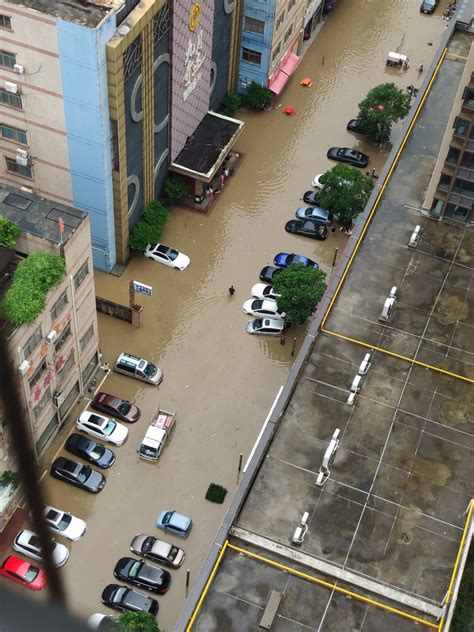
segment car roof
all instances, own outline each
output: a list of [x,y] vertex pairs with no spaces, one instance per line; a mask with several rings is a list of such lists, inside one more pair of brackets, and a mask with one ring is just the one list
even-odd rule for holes
[[82,467],[80,464],[67,458],[63,457],[58,457],[53,465],[59,468],[67,471],[73,473],[77,471],[78,467]]

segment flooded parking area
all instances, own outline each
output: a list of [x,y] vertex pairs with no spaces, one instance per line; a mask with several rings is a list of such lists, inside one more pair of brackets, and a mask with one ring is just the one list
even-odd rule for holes
[[[185,571],[190,569],[192,586],[237,484],[239,455],[248,456],[269,409],[293,362],[293,341],[296,354],[305,333],[304,327],[289,328],[284,347],[278,339],[246,335],[242,307],[263,266],[271,264],[276,252],[295,252],[316,260],[330,275],[335,251],[342,252],[348,238],[338,231],[322,243],[285,233],[284,224],[292,218],[314,176],[333,166],[325,154],[331,145],[354,147],[370,155],[369,169],[381,170],[388,153],[346,131],[346,122],[357,114],[357,104],[372,86],[389,80],[401,87],[418,82],[417,64],[428,66],[445,25],[439,8],[431,19],[418,14],[418,3],[402,0],[385,3],[375,0],[341,0],[270,113],[237,113],[247,123],[235,149],[243,155],[242,162],[208,216],[173,207],[162,240],[191,257],[189,269],[179,273],[137,254],[119,278],[96,272],[96,295],[128,305],[130,279],[153,286],[152,297],[139,297],[144,311],[140,330],[106,316],[99,315],[102,361],[112,365],[122,350],[153,361],[164,371],[164,380],[158,389],[112,372],[100,388],[134,402],[143,410],[140,422],[129,426],[129,437],[123,446],[115,449],[118,461],[105,474],[108,483],[100,494],[92,495],[52,479],[47,473],[43,480],[49,504],[69,511],[87,521],[86,537],[71,544],[71,557],[61,571],[74,613],[84,617],[95,611],[108,611],[99,601],[103,587],[114,580],[112,569],[119,558],[128,554],[130,541],[139,532],[160,536],[154,522],[161,509],[175,509],[193,518],[194,526],[189,538],[183,541],[167,535],[163,538],[186,549],[186,561],[180,570],[172,571],[173,583],[169,593],[160,598],[159,626],[171,630],[186,598]],[[157,464],[140,461],[136,451],[156,406],[177,411],[177,424]],[[399,49],[409,56],[413,64],[406,73],[385,67],[386,52]],[[223,485],[229,491],[224,505],[215,505],[203,499],[211,482]],[[59,451],[74,421],[73,414],[43,462]],[[350,460],[347,476],[363,477],[364,465],[350,473],[355,461]],[[288,477],[282,470],[271,479],[276,486]],[[290,104],[297,111],[294,117],[285,116],[281,110]],[[313,380],[303,387],[305,397],[313,397]],[[311,77],[314,85],[308,89],[298,83],[305,77]],[[231,297],[226,289],[233,284],[237,293]]]

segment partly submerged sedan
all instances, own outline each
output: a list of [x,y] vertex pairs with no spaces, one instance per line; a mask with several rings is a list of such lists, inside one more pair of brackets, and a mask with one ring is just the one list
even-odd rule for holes
[[262,283],[258,283],[253,286],[251,290],[251,295],[256,298],[263,299],[271,299],[275,300],[281,296],[274,292],[272,285]]
[[268,283],[272,283],[274,277],[280,273],[281,273],[282,269],[281,267],[267,266],[265,266],[261,271],[259,276],[260,280]]
[[288,268],[290,265],[298,263],[303,265],[307,267],[311,267],[317,269],[319,268],[319,265],[314,261],[304,256],[293,253],[290,254],[282,252],[276,255],[274,259],[274,265],[284,269]]
[[310,219],[306,220],[291,220],[285,224],[285,230],[288,232],[304,236],[318,240],[323,240],[327,239],[328,233],[327,227],[322,225],[318,222]]
[[330,159],[357,167],[364,168],[368,166],[369,157],[365,154],[356,150],[349,148],[331,147],[327,153],[327,157]]
[[168,511],[162,511],[158,516],[156,522],[157,528],[177,536],[187,538],[192,528],[192,519],[173,510]]
[[185,553],[183,549],[152,536],[145,534],[139,534],[135,536],[130,545],[130,550],[137,554],[150,559],[168,567],[176,569],[181,566],[185,558]]
[[171,584],[171,576],[169,572],[159,568],[141,560],[129,557],[124,557],[119,560],[116,565],[114,571],[114,576],[119,580],[124,581],[158,594],[165,594],[168,590]]
[[102,591],[102,602],[108,607],[122,611],[141,612],[148,612],[154,616],[157,615],[159,607],[158,602],[154,599],[121,585],[114,584],[110,584]]
[[332,213],[324,209],[317,207],[302,207],[297,209],[295,215],[297,219],[309,219],[317,221],[320,225],[325,226],[331,226],[334,218]]
[[156,243],[158,244],[148,244],[144,252],[145,256],[163,264],[169,267],[183,271],[190,265],[190,258],[177,250],[163,244]]
[[258,317],[266,317],[278,319],[284,319],[287,315],[279,310],[275,300],[265,299],[266,300],[258,299],[248,299],[243,305],[243,312],[250,315]]
[[285,321],[276,319],[264,318],[266,319],[256,319],[248,322],[246,326],[246,332],[250,334],[271,335],[281,335],[285,328]]

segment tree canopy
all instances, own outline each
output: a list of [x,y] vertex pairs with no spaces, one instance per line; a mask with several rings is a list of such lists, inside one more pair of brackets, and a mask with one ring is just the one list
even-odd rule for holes
[[359,104],[359,112],[358,119],[360,125],[368,137],[381,144],[389,141],[392,124],[406,117],[410,109],[410,96],[397,87],[394,83],[385,83],[377,86],[370,90],[364,99]]
[[129,245],[132,250],[144,250],[149,243],[152,244],[159,242],[162,234],[163,228],[168,218],[169,211],[166,206],[156,199],[150,203],[145,209],[142,217],[131,229],[129,237]]
[[160,632],[158,625],[154,617],[149,612],[133,612],[123,611],[118,620],[120,632]]
[[307,267],[299,263],[291,265],[273,278],[273,287],[275,292],[281,295],[277,300],[279,310],[285,312],[290,321],[300,324],[304,322],[313,312],[323,295],[326,288],[326,273],[319,269]]
[[0,246],[7,248],[12,248],[16,243],[16,241],[19,236],[21,231],[18,225],[4,217],[3,215],[0,215]]
[[359,169],[342,164],[338,164],[324,174],[323,179],[324,187],[319,194],[319,203],[321,207],[333,213],[341,223],[349,220],[353,220],[364,208],[369,198],[374,185],[372,179],[362,173]]

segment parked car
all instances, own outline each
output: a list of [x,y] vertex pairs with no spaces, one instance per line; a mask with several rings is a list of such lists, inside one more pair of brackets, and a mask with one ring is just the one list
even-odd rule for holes
[[65,445],[65,449],[69,452],[104,469],[111,467],[115,461],[116,457],[113,451],[100,444],[77,433],[73,433],[68,438]]
[[119,625],[114,618],[104,614],[100,613],[93,613],[89,618],[87,623],[89,628],[101,632],[120,632],[120,628]]
[[169,267],[177,269],[182,271],[188,267],[190,263],[190,258],[177,250],[163,244],[156,243],[158,244],[148,244],[144,252],[145,256],[163,264]]
[[297,219],[311,219],[318,222],[321,226],[331,226],[334,218],[332,213],[326,210],[322,209],[318,207],[302,207],[297,209],[295,215]]
[[267,283],[272,283],[273,278],[280,273],[281,273],[282,269],[278,267],[270,266],[265,266],[261,271],[259,276],[260,280],[261,280]]
[[323,189],[324,187],[324,183],[322,182],[322,178],[326,174],[323,173],[315,175],[312,181],[312,186],[315,188],[319,189]]
[[121,420],[122,421],[130,423],[134,423],[139,420],[141,413],[140,409],[136,406],[125,400],[123,400],[113,395],[103,392],[98,392],[90,404],[93,409]]
[[168,590],[171,584],[171,576],[169,572],[159,568],[141,560],[129,557],[123,557],[117,563],[114,569],[114,576],[119,580],[124,581],[158,594],[165,594]]
[[246,332],[250,334],[273,335],[281,335],[285,328],[285,322],[281,320],[265,318],[266,319],[256,319],[248,322],[246,326]]
[[318,270],[319,265],[312,260],[304,256],[293,253],[292,254],[281,252],[276,255],[274,259],[274,265],[284,269],[288,268],[291,264],[299,263],[307,267],[312,267]]
[[310,204],[315,206],[319,206],[319,192],[315,191],[306,191],[303,196],[303,200],[306,204]]
[[103,475],[90,467],[64,457],[58,457],[52,464],[50,472],[53,477],[92,493],[97,493],[101,491],[105,485],[106,480]]
[[285,319],[286,314],[278,310],[278,306],[275,300],[267,299],[249,299],[243,303],[243,312],[247,314],[259,317],[268,317],[278,319]]
[[365,154],[356,150],[349,148],[332,147],[327,151],[327,156],[329,159],[344,163],[346,163],[356,167],[364,168],[368,166],[369,157]]
[[170,544],[153,536],[142,534],[138,534],[133,539],[130,546],[131,551],[146,558],[151,559],[165,566],[176,569],[181,566],[185,558],[185,552],[180,548]]
[[158,602],[154,599],[121,585],[113,584],[108,584],[102,593],[102,602],[108,607],[122,611],[140,612],[141,611],[148,612],[156,617],[159,609]]
[[43,509],[43,517],[48,528],[57,533],[63,537],[73,541],[79,540],[85,533],[86,529],[86,525],[85,521],[59,509],[49,506],[45,506]]
[[[38,536],[30,530],[24,529],[17,534],[12,545],[13,549],[22,554],[39,561],[43,561],[43,558],[40,543]],[[51,552],[54,565],[60,567],[66,563],[69,556],[69,549],[64,545],[59,543],[52,539],[52,548]]]
[[322,226],[319,222],[310,219],[306,220],[301,220],[297,219],[288,221],[285,226],[285,230],[290,233],[297,234],[319,240],[326,240],[328,235],[328,230],[326,226]]
[[128,435],[128,428],[112,419],[97,414],[90,411],[85,410],[79,416],[76,423],[77,428],[90,435],[102,439],[115,445],[120,446],[124,443]]
[[192,528],[192,519],[173,510],[161,511],[157,518],[156,523],[157,528],[164,530],[164,531],[184,538],[188,536]]
[[266,298],[275,300],[281,296],[274,292],[272,285],[262,283],[258,283],[253,286],[251,290],[251,295],[255,297],[255,298],[266,299]]
[[47,578],[45,572],[41,569],[33,565],[29,562],[10,554],[5,560],[0,568],[0,575],[9,580],[24,586],[32,590],[37,591],[44,590],[47,585]]
[[350,119],[347,125],[346,129],[349,131],[363,135],[365,135],[365,133],[363,129],[360,124],[359,120],[356,118],[352,119]]
[[117,359],[114,368],[115,371],[135,378],[148,383],[158,386],[163,379],[163,373],[160,368],[148,361],[127,353],[121,353]]
[[420,7],[420,11],[421,13],[429,15],[433,13],[437,5],[439,0],[423,0],[423,1]]

